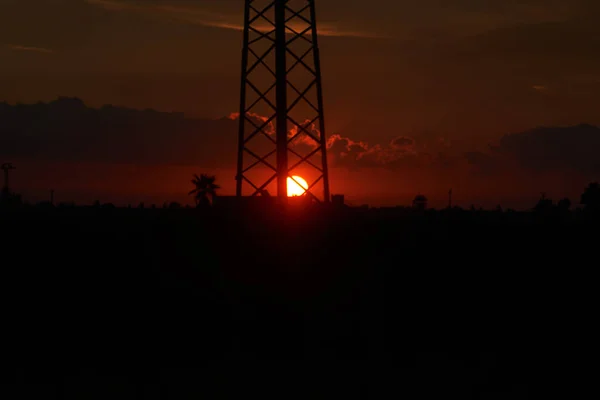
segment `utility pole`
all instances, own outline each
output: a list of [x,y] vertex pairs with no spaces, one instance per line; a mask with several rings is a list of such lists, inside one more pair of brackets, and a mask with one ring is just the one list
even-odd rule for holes
[[453,191],[451,188],[449,191],[449,197],[448,208],[451,209],[452,207],[452,197]]
[[12,170],[17,169],[11,164],[13,163],[6,163],[2,164],[1,168],[4,172],[4,180],[3,193],[7,195],[10,193],[9,184],[9,172]]

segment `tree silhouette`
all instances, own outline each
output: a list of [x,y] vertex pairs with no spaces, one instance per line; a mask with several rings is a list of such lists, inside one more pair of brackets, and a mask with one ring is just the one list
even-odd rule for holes
[[542,195],[539,201],[534,208],[534,211],[541,212],[547,212],[551,210],[553,206],[553,203],[551,199],[547,198],[545,193],[542,193]]
[[205,174],[201,174],[200,177],[196,174],[194,174],[194,178],[191,182],[195,187],[191,192],[190,190],[189,195],[194,195],[195,202],[197,207],[201,207],[210,206],[210,205],[216,196],[216,190],[221,188],[219,185],[215,184],[216,176],[209,176]]
[[567,211],[569,210],[571,206],[571,202],[570,199],[566,198],[565,198],[561,200],[560,200],[557,205],[558,208],[563,211]]
[[581,204],[585,205],[586,209],[593,210],[600,210],[600,184],[596,182],[590,184],[585,190],[581,197]]

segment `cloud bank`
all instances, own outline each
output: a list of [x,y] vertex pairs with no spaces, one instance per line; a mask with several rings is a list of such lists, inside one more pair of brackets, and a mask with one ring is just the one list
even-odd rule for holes
[[[542,127],[523,132],[505,135],[486,151],[459,151],[441,140],[436,147],[424,142],[424,138],[399,135],[385,144],[372,144],[347,137],[340,133],[332,133],[327,140],[329,166],[335,170],[345,170],[349,180],[344,189],[347,193],[359,192],[368,186],[370,191],[440,192],[443,197],[450,186],[465,196],[493,199],[513,196],[524,193],[537,196],[540,191],[576,197],[586,184],[600,177],[600,128],[585,124],[565,127]],[[54,102],[15,106],[0,102],[0,119],[5,122],[0,127],[0,159],[69,163],[104,163],[108,165],[124,164],[153,167],[164,165],[197,166],[201,168],[235,170],[238,122],[236,113],[218,120],[186,118],[184,114],[131,109],[107,105],[98,109],[88,108],[80,99],[60,98]],[[314,148],[315,142],[307,136],[300,135],[293,148]],[[272,150],[272,145],[266,140],[258,152]],[[259,115],[250,115],[257,124],[265,123],[265,118]],[[316,126],[306,126],[314,136],[319,134]],[[268,136],[274,133],[272,126],[264,129]],[[293,128],[289,133],[290,138],[298,132]]]

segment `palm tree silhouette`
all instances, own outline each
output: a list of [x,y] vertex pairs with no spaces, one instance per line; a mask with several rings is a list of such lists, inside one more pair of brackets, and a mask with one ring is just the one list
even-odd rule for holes
[[212,202],[216,196],[216,190],[221,188],[219,185],[215,184],[216,176],[210,176],[205,174],[201,174],[200,177],[196,174],[194,174],[194,178],[191,182],[196,188],[189,192],[189,195],[194,195],[195,202],[197,207],[204,206],[209,206]]

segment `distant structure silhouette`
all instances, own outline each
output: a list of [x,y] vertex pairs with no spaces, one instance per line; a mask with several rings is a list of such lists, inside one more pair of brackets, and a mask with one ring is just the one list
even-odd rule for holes
[[4,181],[2,193],[6,195],[10,194],[9,179],[10,171],[16,169],[13,165],[12,163],[5,163],[3,164],[2,164],[1,168],[4,172]]
[[448,207],[450,210],[452,207],[452,197],[453,191],[454,190],[450,189],[448,195],[449,196]]
[[547,212],[551,211],[553,207],[553,203],[552,199],[546,197],[546,193],[541,193],[541,195],[540,199],[536,205],[535,206],[533,210],[537,212]]
[[332,195],[332,202],[334,206],[340,207],[345,205],[345,196],[343,195],[338,194],[336,195]]
[[423,195],[419,194],[414,198],[413,203],[413,208],[419,210],[425,210],[427,207],[428,201],[426,197]]
[[[282,203],[288,203],[287,181],[301,166],[303,175],[310,179],[306,195],[319,202],[329,203],[330,199],[329,179],[326,152],[327,148],[323,107],[323,96],[316,19],[315,0],[300,0],[292,4],[287,0],[245,0],[239,127],[236,197],[242,197],[246,186],[255,197],[274,182],[277,187],[277,199]],[[260,156],[253,145],[258,140],[266,141],[269,151]],[[303,143],[309,143],[310,150],[303,153],[294,146],[300,138]],[[257,167],[267,168],[270,172],[270,178],[256,172]],[[267,114],[266,118],[255,118],[256,114],[263,115]],[[322,186],[322,193],[317,191],[317,186]],[[315,176],[308,177],[305,172]]]
[[562,198],[557,204],[557,207],[562,211],[569,211],[569,208],[570,210],[572,204],[570,199],[566,198]]

